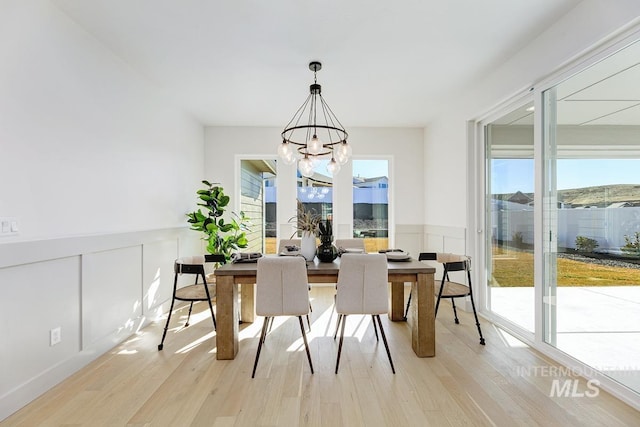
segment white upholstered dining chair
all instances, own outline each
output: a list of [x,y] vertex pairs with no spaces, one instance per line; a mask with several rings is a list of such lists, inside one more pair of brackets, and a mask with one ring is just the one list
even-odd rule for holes
[[306,262],[303,257],[263,257],[258,260],[257,265],[256,290],[256,314],[264,317],[262,331],[256,354],[252,375],[254,379],[259,358],[270,324],[275,316],[298,316],[302,337],[304,342],[311,373],[314,373],[313,366],[302,317],[309,314],[309,292],[307,280]]
[[295,246],[299,248],[301,247],[301,241],[300,237],[295,239],[280,239],[278,243],[278,248],[277,253],[279,254],[288,252],[287,251],[286,246]]
[[[295,239],[280,239],[278,243],[278,254],[288,254],[287,246],[294,246],[300,249],[301,245],[301,241],[300,237]],[[309,315],[306,316],[309,329],[311,329]],[[313,312],[313,308],[310,300],[309,302],[309,308],[311,312]],[[311,290],[311,286],[309,283],[309,291]]]
[[338,326],[342,325],[336,363],[335,373],[338,373],[347,316],[352,314],[365,315],[370,314],[372,317],[377,340],[378,338],[376,323],[378,324],[393,373],[395,374],[395,370],[384,330],[380,318],[380,314],[388,313],[389,299],[387,258],[384,254],[358,254],[344,253],[341,258],[340,268],[338,278],[336,300],[335,304],[338,315]]
[[354,251],[357,250],[361,250],[363,254],[366,252],[364,238],[353,238],[349,239],[335,239],[335,245],[340,252],[349,252],[350,250]]

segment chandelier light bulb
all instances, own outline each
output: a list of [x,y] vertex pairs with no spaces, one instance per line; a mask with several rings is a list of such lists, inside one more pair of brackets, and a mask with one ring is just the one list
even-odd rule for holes
[[285,141],[284,141],[279,145],[278,150],[278,154],[282,159],[286,161],[287,158],[292,156],[293,154],[293,150],[290,144]]
[[295,163],[296,159],[294,152],[291,152],[287,155],[288,156],[283,158],[283,163],[286,165],[292,165]]
[[340,151],[336,149],[334,154],[335,158],[339,164],[343,165],[344,164],[348,161],[348,157],[344,156]]
[[301,174],[306,177],[309,177],[313,175],[313,163],[309,157],[305,155],[305,157],[298,162],[298,168]]
[[352,149],[350,145],[345,141],[342,141],[338,146],[336,150],[335,158],[337,159],[340,164],[345,164],[351,156],[352,154]]
[[310,156],[310,160],[313,168],[316,168],[320,162],[321,159],[320,158],[316,156],[312,156],[311,158]]
[[339,172],[341,167],[339,163],[338,163],[333,157],[329,163],[328,163],[326,168],[327,168],[328,173],[333,177],[334,176]]
[[316,134],[314,134],[307,146],[308,152],[313,155],[317,155],[318,154],[322,151],[323,145],[322,141],[318,138]]

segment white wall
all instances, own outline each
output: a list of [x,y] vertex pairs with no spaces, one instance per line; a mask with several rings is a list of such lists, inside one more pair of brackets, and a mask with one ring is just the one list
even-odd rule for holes
[[144,79],[46,0],[24,2],[14,0],[2,3],[0,14],[0,178],[0,217],[17,217],[21,233],[15,237],[0,237],[0,244],[12,241],[181,226],[185,223],[183,214],[193,207],[193,193],[184,189],[194,189],[202,175],[203,128],[194,119],[173,107],[154,85]]
[[[15,217],[19,220],[20,234],[0,239],[0,420],[108,350],[163,311],[173,283],[173,260],[180,255],[203,251],[197,236],[186,228],[184,213],[196,207],[195,190],[203,175],[204,128],[192,118],[172,106],[169,99],[46,0],[3,0],[0,4],[0,217]],[[49,331],[57,326],[62,328],[62,343],[49,346]]]
[[[395,245],[414,253],[420,252],[422,245],[422,222],[424,215],[423,160],[423,130],[418,128],[348,128],[350,145],[352,145],[354,158],[378,157],[391,159],[390,172],[391,197],[394,217],[390,222],[396,227],[393,237]],[[239,200],[238,181],[236,177],[239,159],[243,157],[252,158],[263,156],[267,158],[275,158],[282,129],[266,127],[207,127],[206,131],[205,162],[205,174],[209,180],[219,182],[224,186],[226,193],[234,196],[232,200]],[[348,238],[352,220],[351,182],[352,170],[349,162],[339,173],[335,180],[336,184],[334,192],[334,219],[336,223],[337,237]],[[280,235],[287,237],[292,233],[286,221],[295,214],[295,165],[287,166],[278,161],[278,218]]]

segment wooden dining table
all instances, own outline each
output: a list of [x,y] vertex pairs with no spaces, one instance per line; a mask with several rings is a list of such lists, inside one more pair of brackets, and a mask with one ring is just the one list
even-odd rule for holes
[[[391,285],[389,318],[393,321],[404,321],[404,286],[406,282],[411,283],[412,301],[408,322],[411,328],[412,348],[418,357],[435,357],[434,268],[422,262],[412,259],[408,261],[395,262],[388,261],[388,280]],[[255,322],[255,288],[257,268],[257,263],[235,263],[220,266],[215,270],[217,303],[217,360],[228,360],[236,358],[239,347],[239,322]],[[336,283],[340,267],[339,258],[330,264],[317,261],[307,263],[308,283]]]

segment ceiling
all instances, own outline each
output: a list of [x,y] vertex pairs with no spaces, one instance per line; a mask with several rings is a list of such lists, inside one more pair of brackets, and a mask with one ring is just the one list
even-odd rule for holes
[[344,126],[392,126],[421,127],[426,125],[448,101],[499,66],[577,4],[580,0],[408,0],[401,2],[353,0],[273,0],[218,1],[194,0],[51,0],[66,14],[144,77],[160,88],[178,105],[187,110],[206,126],[284,126],[307,96],[314,75],[307,67],[311,60],[321,60],[324,68],[317,74],[325,98]]
[[[600,61],[555,86],[557,103],[556,112],[556,120],[559,125],[571,125],[582,126],[593,125],[616,126],[629,125],[640,126],[640,85],[636,82],[640,82],[640,41],[637,41]],[[533,101],[527,104],[508,113],[492,123],[499,125],[534,125]]]

